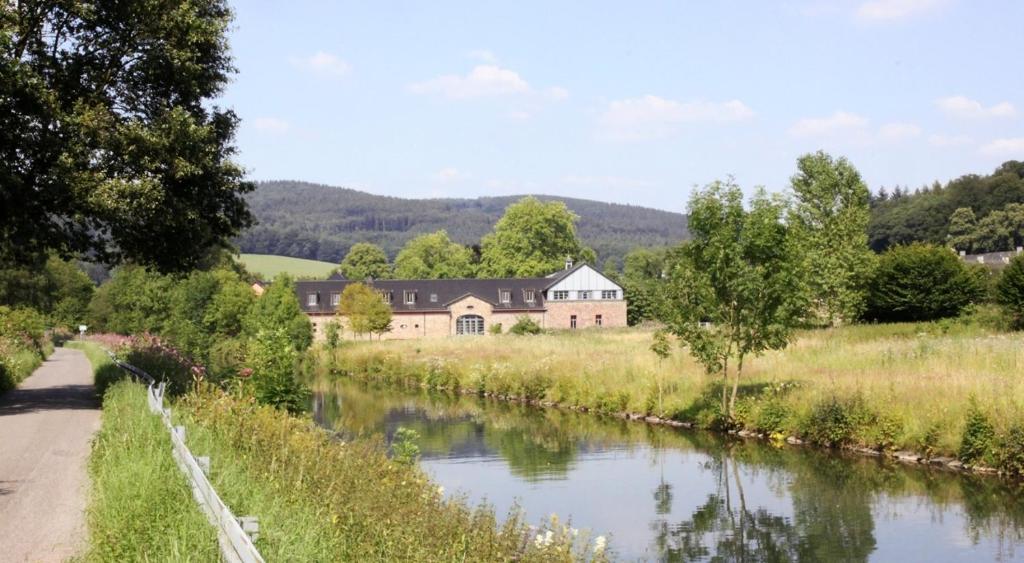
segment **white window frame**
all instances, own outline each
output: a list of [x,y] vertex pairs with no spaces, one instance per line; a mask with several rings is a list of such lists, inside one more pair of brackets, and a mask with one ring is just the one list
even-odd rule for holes
[[332,292],[331,295],[331,305],[335,307],[337,307],[340,303],[340,297],[342,295],[338,292]]
[[485,334],[484,321],[483,316],[472,314],[460,315],[456,320],[456,334],[462,336],[476,336]]
[[602,290],[601,295],[602,299],[612,299],[610,300],[618,299],[618,290]]
[[435,293],[431,293],[429,299],[430,302],[432,303],[436,303],[438,300],[438,295]]
[[499,289],[499,302],[505,304],[511,303],[512,299],[512,291],[508,289]]
[[582,291],[578,291],[578,299],[581,300],[589,300],[590,298],[591,291],[589,290],[580,290]]
[[307,307],[313,307],[318,305],[319,301],[317,293],[308,293],[307,296]]
[[552,300],[567,300],[569,297],[569,291],[565,290],[556,290],[552,292]]
[[403,295],[403,302],[407,305],[416,305],[416,290],[404,290]]
[[536,294],[535,290],[531,289],[524,289],[524,302],[529,303],[534,303],[536,300]]
[[382,300],[386,303],[391,304],[393,300],[393,292],[389,290],[381,290],[379,293]]

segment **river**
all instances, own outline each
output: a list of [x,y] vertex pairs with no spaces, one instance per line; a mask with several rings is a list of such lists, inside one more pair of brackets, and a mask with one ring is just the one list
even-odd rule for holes
[[741,560],[752,561],[1024,561],[1024,487],[992,477],[951,474],[941,470],[897,465],[888,461],[791,446],[775,447],[759,441],[737,439],[706,432],[669,428],[556,409],[544,409],[465,396],[378,389],[343,381],[319,384],[312,404],[317,423],[346,434],[382,434],[389,440],[399,426],[417,431],[422,467],[450,495],[463,495],[472,503],[489,502],[500,516],[519,506],[530,523],[539,523],[553,513],[596,535],[607,535],[616,559],[658,561]]

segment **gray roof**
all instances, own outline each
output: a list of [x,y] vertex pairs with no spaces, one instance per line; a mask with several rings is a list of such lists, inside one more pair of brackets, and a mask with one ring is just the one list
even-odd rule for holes
[[[448,305],[466,296],[474,296],[490,304],[497,310],[544,310],[543,292],[551,282],[551,278],[512,278],[508,279],[455,279],[433,280],[374,280],[366,283],[376,290],[392,292],[391,306],[394,312],[419,312],[446,311]],[[295,282],[296,292],[302,311],[309,313],[333,313],[330,294],[342,292],[347,285],[355,282],[348,280],[301,280]],[[405,304],[404,294],[407,290],[416,292],[416,304]],[[511,292],[511,300],[507,303],[500,302],[500,293],[503,289]],[[309,306],[307,296],[312,293],[318,294],[317,305]],[[526,290],[532,290],[534,299],[532,303],[525,300]]]
[[1004,267],[1016,256],[1022,252],[1019,249],[1014,251],[993,252],[987,253],[961,255],[961,259],[968,264],[982,264],[997,269]]

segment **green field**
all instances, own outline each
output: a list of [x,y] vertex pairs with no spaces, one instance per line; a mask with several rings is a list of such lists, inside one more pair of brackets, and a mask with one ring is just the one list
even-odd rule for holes
[[251,272],[263,279],[271,279],[279,273],[286,272],[294,277],[311,278],[326,278],[337,265],[332,263],[313,260],[274,255],[256,254],[243,254],[239,256],[240,262]]

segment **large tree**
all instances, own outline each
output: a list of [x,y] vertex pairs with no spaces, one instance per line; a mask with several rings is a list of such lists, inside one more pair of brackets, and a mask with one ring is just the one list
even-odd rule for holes
[[354,244],[340,264],[338,269],[342,275],[351,280],[382,279],[390,279],[392,275],[392,269],[385,252],[378,246],[371,243],[362,242]]
[[503,216],[495,225],[493,232],[483,237],[480,271],[480,276],[497,277],[533,277],[547,275],[562,268],[566,259],[594,259],[593,251],[584,247],[578,238],[575,224],[578,217],[567,208],[564,203],[555,201],[543,202],[532,196],[528,196],[507,207]]
[[408,241],[396,257],[394,265],[394,276],[399,279],[451,279],[473,277],[473,254],[472,250],[451,240],[446,231],[440,230],[433,233],[420,235]]
[[[693,238],[682,249],[669,274],[662,311],[668,330],[680,338],[691,354],[711,373],[722,376],[722,412],[732,417],[745,359],[749,356],[785,347],[806,306],[804,258],[799,242],[785,221],[786,205],[759,190],[746,211],[740,188],[730,181],[713,183],[694,194],[689,204],[689,227]],[[731,394],[726,391],[731,382]]]
[[312,325],[306,314],[302,312],[296,295],[294,282],[288,274],[282,273],[277,275],[266,291],[255,302],[242,323],[243,332],[250,337],[256,337],[263,331],[284,330],[296,350],[303,351],[311,345],[313,338]]
[[233,71],[226,34],[232,15],[225,0],[141,0],[126,2],[87,2],[72,0],[3,2],[0,13],[0,262],[22,263],[53,250],[65,256],[84,254],[109,263],[130,261],[166,271],[191,269],[212,246],[227,245],[227,240],[252,222],[242,195],[253,187],[243,180],[243,169],[232,161],[237,118],[233,112],[213,105]]
[[351,283],[346,286],[341,295],[337,313],[346,317],[349,329],[356,335],[369,334],[376,334],[380,335],[391,330],[392,314],[391,309],[371,287],[361,283]]
[[815,309],[822,319],[830,325],[853,321],[862,311],[865,303],[866,285],[871,268],[873,255],[868,245],[869,200],[870,192],[853,165],[844,158],[835,159],[820,151],[798,158],[798,172],[791,179],[795,200],[793,223],[804,240],[815,275],[810,280]]

